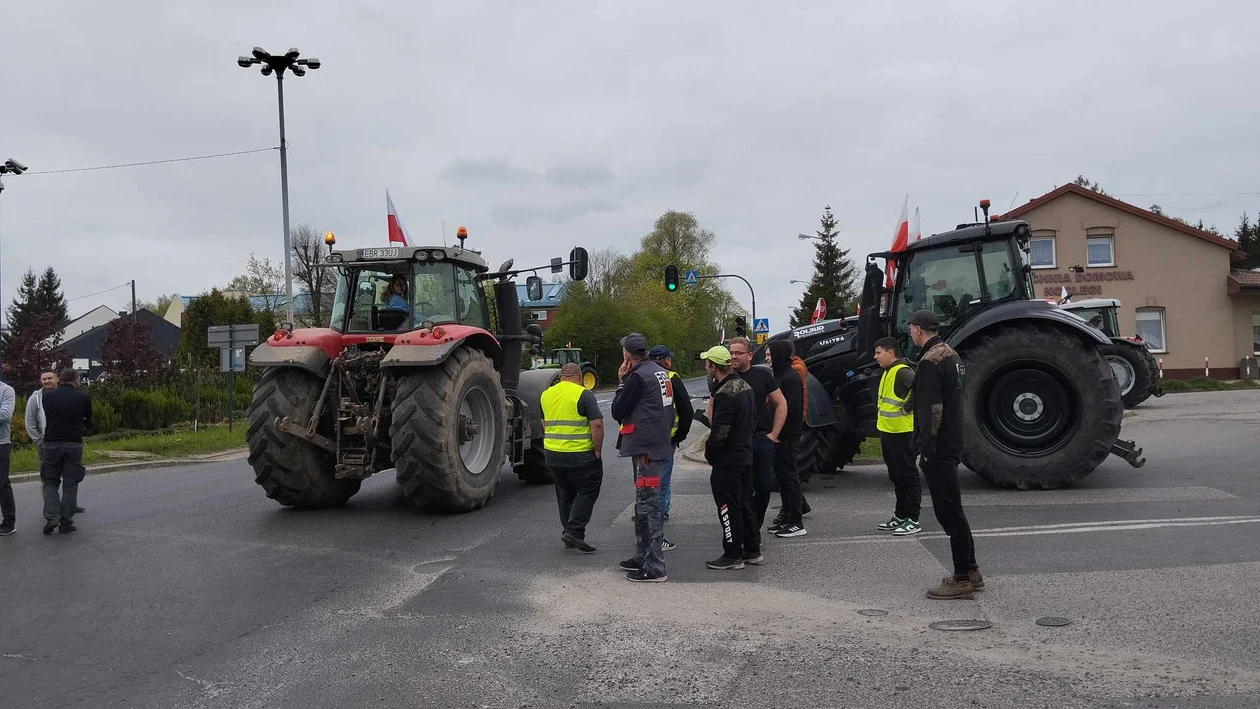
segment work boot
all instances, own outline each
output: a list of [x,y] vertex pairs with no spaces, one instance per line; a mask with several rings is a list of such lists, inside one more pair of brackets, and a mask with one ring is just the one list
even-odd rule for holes
[[983,577],[978,570],[969,570],[969,580],[974,590],[979,590],[985,588],[985,582]]
[[951,575],[944,578],[940,586],[928,590],[926,594],[928,598],[939,600],[963,600],[972,599],[974,589],[969,579],[957,580]]

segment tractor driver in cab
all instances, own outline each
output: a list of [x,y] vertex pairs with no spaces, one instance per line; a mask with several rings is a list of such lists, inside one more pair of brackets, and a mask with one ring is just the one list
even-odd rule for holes
[[390,281],[388,287],[381,293],[381,328],[388,330],[397,329],[404,326],[408,320],[411,310],[408,301],[408,284],[407,277],[403,275],[395,275]]

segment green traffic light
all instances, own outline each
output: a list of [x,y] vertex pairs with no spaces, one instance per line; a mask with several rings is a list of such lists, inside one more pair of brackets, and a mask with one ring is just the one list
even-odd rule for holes
[[667,284],[667,289],[671,291],[676,290],[677,286],[678,285],[674,283],[671,283]]

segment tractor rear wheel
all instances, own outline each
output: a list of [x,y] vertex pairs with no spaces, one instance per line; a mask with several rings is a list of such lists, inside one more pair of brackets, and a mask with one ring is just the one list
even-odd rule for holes
[[1090,474],[1106,459],[1119,434],[1123,411],[1119,388],[1114,375],[1094,344],[1086,344],[1076,335],[1048,327],[1030,325],[1006,328],[984,336],[978,344],[960,353],[966,366],[962,396],[964,419],[962,462],[986,481],[1002,487],[1054,489],[1066,486]]
[[[293,368],[270,368],[264,371],[255,388],[248,414],[249,423],[246,436],[249,452],[248,461],[255,471],[257,483],[265,490],[268,497],[286,506],[305,508],[331,507],[342,504],[360,489],[361,480],[335,479],[335,455],[309,442],[276,429],[276,419],[283,417],[296,424],[306,426],[324,383],[306,371]],[[326,405],[316,432],[331,438],[333,425],[332,408]]]
[[540,439],[525,450],[522,464],[515,467],[514,471],[524,483],[533,485],[549,484],[555,482],[552,474],[546,463],[544,448]]
[[1151,373],[1148,361],[1150,355],[1145,352],[1145,348],[1127,344],[1113,344],[1099,348],[1114,374],[1120,388],[1124,408],[1133,408],[1151,396]]
[[594,390],[598,384],[598,379],[596,370],[591,364],[583,364],[582,368],[583,386],[588,390]]
[[854,434],[843,432],[836,426],[811,427],[805,425],[798,449],[798,471],[801,482],[806,482],[816,474],[832,474],[842,469],[853,460],[860,447],[862,438]]
[[393,402],[390,433],[397,480],[402,485],[404,496],[418,506],[445,511],[471,511],[484,506],[494,495],[505,456],[506,434],[506,397],[490,360],[480,351],[461,346],[439,365],[411,370],[398,377],[397,394]]

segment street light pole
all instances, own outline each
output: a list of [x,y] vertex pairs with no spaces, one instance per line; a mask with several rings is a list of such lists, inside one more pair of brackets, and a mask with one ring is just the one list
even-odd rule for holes
[[[7,174],[20,175],[28,170],[28,167],[13,158],[9,158],[4,163],[0,164],[0,176]],[[3,365],[2,356],[0,356],[0,375],[3,371]],[[2,301],[2,278],[0,278],[0,301]],[[0,180],[0,195],[2,195],[4,188],[3,182]],[[2,314],[3,308],[0,306],[0,319],[2,319]],[[2,270],[2,260],[0,260],[0,270]],[[0,321],[0,331],[2,331],[2,321]]]
[[285,132],[283,87],[283,75],[286,70],[291,71],[294,76],[301,77],[305,75],[307,69],[315,70],[320,68],[321,62],[316,58],[299,59],[300,53],[297,48],[291,48],[283,55],[271,55],[260,47],[255,47],[252,51],[252,56],[239,56],[238,65],[245,68],[261,64],[261,72],[265,77],[275,73],[277,82],[279,117],[283,225],[284,231],[284,262],[287,300],[286,311],[287,321],[290,325],[295,323],[291,245],[287,169],[287,142]]
[[750,282],[742,276],[735,274],[714,274],[712,275],[697,275],[698,279],[734,278],[741,280],[749,287],[751,299],[751,314],[754,321],[756,320],[756,308],[755,293]]

